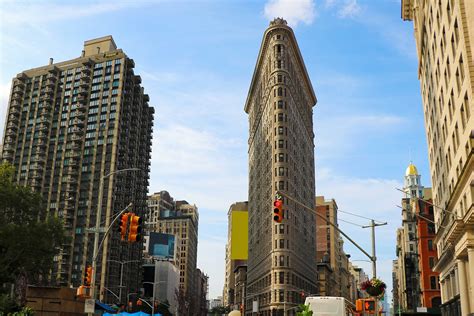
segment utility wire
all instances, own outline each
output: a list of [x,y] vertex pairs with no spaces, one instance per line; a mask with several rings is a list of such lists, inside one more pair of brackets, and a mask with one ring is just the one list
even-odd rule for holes
[[[423,219],[431,223],[436,224],[436,222],[430,219],[419,214],[414,213],[414,215]],[[402,209],[403,210],[405,209],[402,206],[396,205],[397,207]],[[446,226],[442,225],[440,225],[441,227],[446,228]]]
[[358,217],[370,220],[374,220],[376,222],[383,223],[385,222],[381,221],[373,219],[366,217],[364,217],[364,216],[349,212],[340,210],[339,208],[337,211],[348,214]]
[[363,228],[363,225],[362,225],[348,221],[344,220],[339,218],[338,221],[344,222],[350,224],[354,225],[355,226],[359,226],[357,227]]
[[[347,213],[348,214],[358,217],[370,220],[374,220],[375,222],[384,223],[383,221],[376,220],[371,218],[365,217],[364,216],[353,213],[347,211],[343,211],[339,209],[336,209],[337,212]],[[315,204],[315,206],[318,206],[323,207],[328,205]]]

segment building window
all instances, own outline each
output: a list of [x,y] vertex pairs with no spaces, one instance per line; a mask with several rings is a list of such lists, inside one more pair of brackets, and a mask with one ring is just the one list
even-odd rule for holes
[[431,276],[430,279],[430,283],[431,289],[437,289],[437,283],[436,276]]
[[433,257],[429,257],[429,266],[432,271],[433,269],[433,268],[435,264],[435,258]]
[[433,251],[433,240],[428,240],[428,249],[429,251]]

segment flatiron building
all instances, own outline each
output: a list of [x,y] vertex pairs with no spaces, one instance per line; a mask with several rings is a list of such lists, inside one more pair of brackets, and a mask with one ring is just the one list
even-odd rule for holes
[[[245,309],[247,315],[251,314],[254,302],[258,302],[258,312],[262,315],[284,314],[293,316],[296,312],[294,307],[304,301],[304,295],[315,294],[317,290],[315,226],[315,188],[313,114],[313,107],[317,101],[294,34],[285,20],[278,18],[270,22],[269,28],[265,31],[244,109],[249,119],[249,199],[248,206],[249,218],[247,290],[245,294]],[[280,224],[273,221],[273,203],[274,195],[277,190],[287,193],[308,208],[303,207],[284,197],[284,219]]]

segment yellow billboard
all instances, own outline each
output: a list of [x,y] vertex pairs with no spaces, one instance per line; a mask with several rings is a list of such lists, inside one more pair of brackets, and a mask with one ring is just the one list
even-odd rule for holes
[[248,211],[232,211],[231,220],[231,260],[248,260]]

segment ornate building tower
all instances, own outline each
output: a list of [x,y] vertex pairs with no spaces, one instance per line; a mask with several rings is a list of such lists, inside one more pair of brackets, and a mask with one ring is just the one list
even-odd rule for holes
[[[316,279],[315,215],[284,197],[284,218],[282,223],[278,224],[273,221],[272,202],[276,189],[287,193],[309,208],[315,210],[314,136],[312,118],[312,109],[317,101],[292,29],[288,27],[285,20],[278,18],[271,22],[264,35],[245,106],[245,112],[249,114],[249,251],[246,302],[245,306],[246,314],[251,314],[253,301],[258,301],[258,310],[261,315],[270,315],[276,312],[280,313],[300,303],[304,300],[300,293],[312,294],[317,292]],[[293,315],[296,309],[290,309],[286,315]]]
[[406,170],[404,185],[403,189],[406,194],[407,199],[408,198],[422,198],[423,192],[423,187],[421,184],[421,175],[419,175],[416,167],[414,164],[410,163]]

